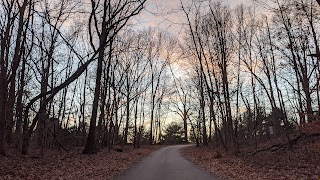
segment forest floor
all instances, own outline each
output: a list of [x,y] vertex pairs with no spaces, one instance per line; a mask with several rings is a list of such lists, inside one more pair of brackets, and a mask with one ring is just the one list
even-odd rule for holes
[[113,148],[109,153],[107,149],[103,149],[96,154],[90,155],[83,155],[81,152],[83,148],[76,148],[68,153],[50,150],[46,152],[45,156],[41,158],[37,156],[31,155],[23,156],[13,150],[8,150],[9,157],[0,156],[0,179],[4,179],[8,180],[13,179],[28,179],[32,180],[43,179],[101,179],[112,179],[116,176],[122,173],[133,165],[152,152],[159,149],[164,146],[144,146],[140,148],[133,148],[132,145],[127,145],[122,148],[124,152],[118,152]]
[[223,150],[215,149],[211,147],[195,147],[195,146],[184,149],[184,155],[202,168],[222,179],[235,179],[239,180],[258,179],[311,179],[320,180],[320,136],[315,137],[301,138],[292,147],[290,151],[287,147],[279,148],[267,148],[285,142],[283,138],[273,139],[263,143],[258,143],[257,150],[266,150],[255,154],[256,150],[255,145],[243,145],[240,149],[241,153],[237,156],[225,153]]

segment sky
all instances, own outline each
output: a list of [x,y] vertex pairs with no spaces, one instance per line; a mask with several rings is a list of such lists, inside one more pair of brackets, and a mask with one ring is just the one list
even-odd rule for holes
[[[180,0],[148,0],[144,10],[137,16],[133,19],[133,23],[135,26],[135,28],[140,28],[157,27],[163,29],[161,30],[166,30],[170,33],[174,35],[179,35],[182,31],[182,22],[185,22],[184,15],[181,10]],[[222,3],[229,4],[231,8],[233,8],[242,3],[246,5],[250,5],[251,0],[220,0]],[[165,125],[173,121],[181,117],[171,112],[166,119]],[[175,70],[177,78],[181,72],[179,69],[174,66],[172,66]],[[193,0],[182,0],[185,6]],[[145,121],[145,125],[148,126],[150,121]]]
[[[180,0],[148,0],[145,9],[135,20],[135,24],[141,27],[149,27],[147,26],[155,27],[159,27],[164,30],[168,30],[168,31],[173,33],[174,34],[179,34],[181,31],[181,26],[184,18],[182,14],[181,13],[181,7]],[[228,4],[233,8],[242,3],[246,5],[248,5],[252,4],[252,0],[219,0],[223,3]],[[181,0],[186,4],[191,2],[191,0],[190,0]]]

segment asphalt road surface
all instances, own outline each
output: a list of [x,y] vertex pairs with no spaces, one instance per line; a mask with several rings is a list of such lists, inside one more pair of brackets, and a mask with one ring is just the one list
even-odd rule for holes
[[183,157],[180,152],[181,149],[191,145],[179,145],[166,147],[152,153],[147,157],[142,160],[139,164],[128,170],[123,174],[117,177],[116,180],[218,180],[218,178],[211,175],[207,173],[188,160]]

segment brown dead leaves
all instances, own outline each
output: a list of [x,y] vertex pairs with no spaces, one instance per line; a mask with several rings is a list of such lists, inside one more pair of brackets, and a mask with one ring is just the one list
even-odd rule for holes
[[314,121],[309,123],[305,123],[301,128],[303,133],[307,134],[308,135],[316,134],[320,134],[320,121],[318,120],[319,121]]
[[[219,152],[222,156],[219,158],[216,157],[217,151],[216,149],[200,147],[201,148],[189,147],[184,150],[184,154],[194,162],[209,172],[218,176],[222,179],[235,179],[239,180],[258,179],[313,179],[318,180],[320,177],[320,155],[312,149],[312,146],[316,146],[317,142],[313,143],[303,144],[299,143],[293,150],[281,150],[274,152],[265,152],[252,156],[243,155],[239,157],[234,157],[234,156]],[[320,143],[319,139],[315,140]]]
[[124,146],[124,152],[117,152],[112,149],[110,153],[106,150],[102,150],[95,155],[82,155],[80,149],[76,149],[67,154],[54,151],[47,152],[45,158],[40,158],[33,156],[24,156],[20,155],[16,152],[8,152],[15,155],[8,157],[4,157],[0,156],[0,179],[28,179],[32,180],[41,179],[53,179],[57,180],[70,179],[114,179],[114,177],[122,173],[132,165],[137,162],[143,157],[155,150],[161,148],[157,146],[149,146],[136,149],[130,146]]

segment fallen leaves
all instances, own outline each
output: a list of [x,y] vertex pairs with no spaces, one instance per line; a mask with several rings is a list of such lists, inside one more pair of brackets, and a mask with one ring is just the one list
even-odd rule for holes
[[[185,156],[207,171],[223,179],[235,179],[239,180],[258,179],[313,179],[318,180],[320,177],[320,156],[319,149],[320,139],[318,138],[311,141],[313,142],[307,142],[310,140],[304,140],[296,145],[292,150],[284,149],[273,152],[269,151],[260,153],[254,156],[248,155],[252,153],[252,149],[248,148],[249,149],[242,149],[242,154],[238,157],[218,151],[217,149],[200,147],[201,148],[193,147],[187,147],[184,151]],[[218,153],[222,156],[217,157]]]
[[303,126],[301,128],[302,132],[303,132],[308,135],[313,134],[319,134],[320,132],[320,121],[315,121],[311,122],[303,124]]
[[83,155],[79,149],[75,149],[68,154],[55,151],[49,151],[44,158],[35,158],[32,156],[26,156],[20,155],[16,152],[8,152],[12,156],[6,157],[0,156],[0,179],[27,179],[33,180],[40,179],[38,180],[49,179],[59,180],[70,179],[114,179],[114,177],[122,173],[131,166],[142,158],[155,150],[159,149],[161,146],[149,146],[138,148],[134,148],[130,146],[123,147],[124,152],[117,152],[114,150],[109,151],[103,150],[94,155]]

